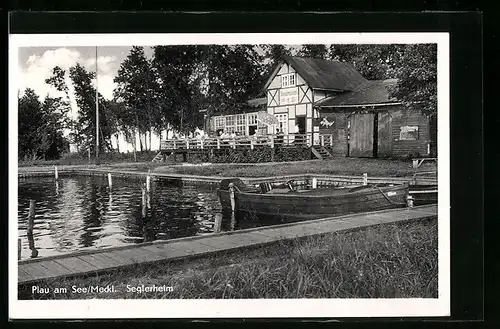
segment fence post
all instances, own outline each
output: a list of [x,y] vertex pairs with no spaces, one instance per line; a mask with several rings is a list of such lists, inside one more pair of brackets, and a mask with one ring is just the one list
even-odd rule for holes
[[253,139],[250,139],[250,149],[253,150],[254,148],[254,143]]
[[174,138],[173,143],[173,148],[175,151],[176,147],[176,141]]
[[57,166],[54,166],[54,170],[55,180],[58,180],[58,170]]
[[274,148],[274,135],[270,135],[271,140],[270,143],[271,148]]
[[200,143],[201,149],[204,149],[204,140],[202,139],[200,139]]
[[236,149],[236,141],[234,137],[232,140],[232,148],[235,149]]
[[312,178],[312,189],[316,189],[317,187],[317,178],[313,177],[315,178]]
[[186,149],[189,149],[189,141],[190,140],[186,139]]
[[368,183],[368,177],[367,173],[364,173],[363,176],[363,185],[367,185]]
[[324,147],[324,135],[321,135],[320,139],[321,137],[321,141],[320,145],[323,147]]
[[220,140],[221,139],[217,138],[217,149],[220,149]]
[[112,178],[111,173],[108,173],[108,182],[109,188],[111,191],[112,185]]

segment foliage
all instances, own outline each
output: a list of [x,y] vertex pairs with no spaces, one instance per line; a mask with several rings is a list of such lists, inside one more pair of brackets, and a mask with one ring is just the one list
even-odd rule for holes
[[404,45],[391,44],[387,45],[360,45],[342,44],[340,45],[331,45],[329,51],[329,59],[353,64],[354,67],[366,78],[370,80],[378,80],[394,78],[395,69],[400,65],[400,60]]
[[[117,75],[113,80],[117,85],[114,91],[114,98],[113,111],[116,121],[124,132],[132,129],[136,129],[142,134],[151,133],[154,127],[157,132],[162,130],[163,126],[161,121],[159,104],[160,98],[158,79],[152,64],[146,57],[143,48],[134,46],[127,57],[121,64],[120,68]],[[141,151],[142,149],[142,140],[141,142]]]
[[264,75],[266,79],[270,77],[271,74],[277,66],[283,59],[284,56],[292,56],[291,50],[283,45],[277,44],[272,44],[270,45],[262,45],[258,46],[264,51],[264,58],[267,62],[264,69]]
[[299,56],[304,57],[327,59],[328,57],[328,49],[326,45],[322,44],[307,44],[302,46],[298,53]]
[[393,96],[402,101],[408,107],[415,107],[416,103],[424,114],[431,115],[437,112],[437,44],[410,44],[405,47],[400,60],[400,65],[396,68],[394,77],[398,79],[397,87],[390,91]]
[[60,112],[59,99],[47,97],[42,104],[38,97],[32,89],[26,89],[23,96],[19,100],[18,117],[19,123],[18,128],[18,150],[20,159],[39,159],[50,160],[59,158],[61,154],[69,149],[68,141],[63,136],[63,123],[64,113]]
[[[75,94],[75,97],[78,108],[78,121],[79,133],[85,142],[84,148],[90,148],[92,153],[95,151],[96,139],[96,90],[92,80],[95,79],[95,73],[88,71],[78,63],[69,69],[69,76],[72,82]],[[99,110],[99,148],[101,151],[106,150],[111,150],[111,143],[110,139],[116,128],[108,120],[109,111],[108,110],[108,100],[107,102],[99,92],[98,96]]]

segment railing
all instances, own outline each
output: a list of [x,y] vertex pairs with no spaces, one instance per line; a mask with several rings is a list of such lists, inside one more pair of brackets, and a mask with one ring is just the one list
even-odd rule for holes
[[245,136],[216,138],[210,137],[165,140],[161,142],[161,150],[198,149],[234,149],[238,148],[253,149],[259,147],[265,146],[273,148],[278,147],[301,147],[306,148],[311,146],[311,136],[303,134],[291,134],[287,135]]
[[333,139],[333,135],[331,134],[321,134],[320,137],[320,146],[327,147],[333,147],[334,142]]

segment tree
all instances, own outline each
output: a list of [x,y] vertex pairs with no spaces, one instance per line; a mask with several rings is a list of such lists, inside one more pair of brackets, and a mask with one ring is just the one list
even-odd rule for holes
[[[154,121],[157,117],[156,111],[158,111],[158,94],[159,90],[157,78],[151,62],[147,60],[143,48],[134,46],[127,57],[121,64],[120,68],[117,75],[113,81],[118,84],[114,91],[115,100],[126,103],[126,108],[133,112],[135,119],[135,125],[133,126],[140,134],[144,136],[144,143],[147,147],[145,136],[148,131],[150,135],[149,149],[151,145],[151,135],[154,124]],[[143,149],[142,138],[140,138],[140,144],[141,152]]]
[[200,88],[199,82],[201,78],[197,79],[195,73],[203,64],[201,60],[202,50],[203,46],[184,45],[180,46],[159,46],[153,47],[154,53],[152,62],[158,83],[157,103],[160,109],[159,116],[164,119],[159,121],[167,128],[169,126],[181,131],[185,132],[193,128],[200,123],[200,108],[196,108],[192,102],[192,98],[195,93],[199,92]]
[[298,53],[299,56],[303,57],[316,58],[327,59],[328,55],[328,48],[323,44],[307,44],[302,46]]
[[[95,77],[95,72],[89,72],[77,62],[76,66],[70,68],[69,73],[74,89],[75,98],[78,108],[78,119],[79,133],[85,142],[85,147],[90,148],[91,152],[95,152],[96,138],[96,91],[92,81]],[[107,121],[108,112],[108,103],[99,92],[98,96],[99,108],[99,136],[100,140],[99,147],[100,151],[111,150],[111,136],[114,132],[116,128]]]
[[398,66],[404,45],[391,44],[387,45],[370,45],[342,44],[340,45],[331,45],[329,51],[328,59],[349,63],[366,78],[370,80],[378,80],[394,78],[394,71]]
[[20,159],[24,159],[28,158],[35,159],[43,159],[47,160],[58,159],[64,152],[68,151],[69,145],[63,136],[61,118],[59,111],[58,99],[50,98],[48,96],[42,104],[38,97],[32,89],[26,89],[23,96],[19,99],[18,116],[19,123],[18,126],[18,135],[19,155]]
[[400,66],[395,70],[394,77],[398,79],[396,87],[390,90],[391,95],[402,101],[407,106],[413,106],[418,103],[423,113],[430,115],[437,113],[437,44],[410,44],[405,47],[400,60]]
[[283,45],[277,44],[271,45],[263,45],[259,46],[264,50],[264,58],[265,64],[264,73],[263,73],[266,78],[269,78],[273,71],[276,67],[283,59],[283,57],[287,56],[291,56],[291,50]]

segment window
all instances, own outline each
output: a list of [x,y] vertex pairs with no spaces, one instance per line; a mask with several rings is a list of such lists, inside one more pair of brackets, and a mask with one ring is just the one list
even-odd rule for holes
[[248,120],[248,125],[257,125],[257,117],[258,117],[257,113],[249,113],[247,118]]
[[401,126],[400,129],[400,140],[418,140],[418,126]]
[[231,116],[226,116],[226,125],[225,130],[227,133],[231,133],[235,132],[235,116],[233,115],[229,115]]
[[236,115],[236,127],[235,131],[241,135],[246,135],[246,115],[244,114],[240,114]]
[[219,130],[220,129],[224,130],[225,128],[225,117],[223,116],[217,116],[219,117],[215,117],[215,130]]
[[293,74],[288,74],[282,75],[282,87],[286,87],[295,86],[296,82],[295,81],[295,73],[291,73]]
[[288,114],[277,114],[275,115],[277,118],[279,123],[278,124],[276,128],[280,130],[284,134],[288,134]]

